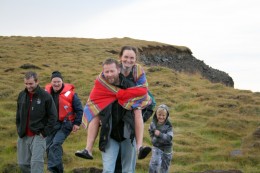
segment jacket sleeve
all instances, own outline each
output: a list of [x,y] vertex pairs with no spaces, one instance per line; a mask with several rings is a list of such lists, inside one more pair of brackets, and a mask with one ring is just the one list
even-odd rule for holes
[[19,106],[20,94],[19,95],[17,100],[17,104],[16,117],[16,125],[17,131],[18,133],[18,128],[20,123],[20,119],[19,110],[20,110]]
[[51,95],[48,94],[49,97],[48,98],[46,101],[46,105],[45,105],[47,117],[47,122],[46,126],[45,126],[43,131],[41,132],[44,137],[45,137],[51,134],[54,128],[54,126],[56,122],[58,119],[58,115],[56,107],[54,102],[51,96]]
[[154,136],[155,127],[153,122],[151,122],[151,123],[148,130],[149,132],[150,137],[153,138]]
[[78,127],[81,123],[82,122],[83,110],[82,104],[77,94],[75,93],[74,95],[72,104],[74,112],[75,112],[76,116],[73,124],[76,125],[78,125]]
[[160,133],[159,138],[160,138],[164,141],[167,142],[171,142],[173,138],[173,130],[171,126],[169,126],[166,133]]

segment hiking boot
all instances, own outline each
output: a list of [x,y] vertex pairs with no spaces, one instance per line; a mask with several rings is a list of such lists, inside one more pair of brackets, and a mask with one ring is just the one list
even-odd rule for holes
[[144,159],[151,151],[151,147],[143,146],[142,145],[139,149],[138,154],[138,159]]
[[89,154],[88,150],[85,149],[83,150],[78,151],[74,154],[77,156],[81,158],[88,159],[92,160],[93,158],[93,156]]

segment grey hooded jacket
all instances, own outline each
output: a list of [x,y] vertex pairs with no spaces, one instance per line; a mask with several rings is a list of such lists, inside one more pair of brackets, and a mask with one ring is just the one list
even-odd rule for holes
[[[167,109],[168,114],[167,117],[167,118],[164,124],[159,126],[158,123],[158,121],[156,115],[156,111],[153,117],[153,119],[151,123],[149,128],[149,132],[153,146],[158,148],[162,150],[163,151],[171,152],[172,151],[172,147],[173,143],[172,140],[174,135],[173,130],[172,124],[171,123],[168,118],[169,117],[169,113]],[[155,130],[159,130],[160,131],[160,135],[158,136],[157,137],[154,133]]]

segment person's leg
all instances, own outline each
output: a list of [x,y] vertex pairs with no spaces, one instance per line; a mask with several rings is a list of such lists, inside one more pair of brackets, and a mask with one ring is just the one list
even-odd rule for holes
[[62,124],[62,128],[55,133],[54,136],[51,141],[47,140],[48,142],[47,156],[48,158],[48,170],[52,172],[62,173],[63,171],[63,166],[62,159],[63,151],[62,144],[63,144],[65,140],[71,132],[72,128],[72,124],[69,122],[67,122]]
[[89,124],[88,127],[87,139],[86,144],[86,148],[84,149],[88,150],[89,154],[92,155],[93,146],[96,138],[98,134],[99,128],[100,119],[99,116],[95,116]]
[[161,168],[162,157],[161,159],[162,152],[161,150],[155,147],[153,147],[152,150],[152,155],[149,165],[149,173],[155,173],[159,172],[160,166]]
[[170,164],[172,159],[172,153],[162,153],[162,157],[161,170],[160,168],[161,171],[159,172],[164,173],[168,173]]
[[141,110],[137,109],[135,111],[134,109],[134,114],[135,128],[136,144],[137,149],[139,150],[139,149],[143,144],[143,140],[144,126],[142,114]]
[[136,149],[135,142],[134,140],[132,144],[130,139],[126,139],[120,143],[121,150],[121,154],[122,172],[125,173],[133,173],[135,172],[136,158]]
[[142,115],[142,111],[138,109],[136,109],[135,111],[134,109],[134,113],[135,129],[136,145],[138,153],[138,159],[143,159],[150,153],[151,149],[150,147],[144,146],[143,145],[143,138],[144,128],[144,124]]
[[99,131],[99,128],[100,120],[99,116],[96,116],[89,122],[87,130],[87,135],[86,148],[80,151],[77,151],[75,154],[76,156],[87,159],[93,159],[92,152],[94,143]]
[[32,154],[31,161],[31,172],[44,173],[44,156],[46,149],[46,139],[39,135],[35,135],[32,142],[31,149]]
[[116,141],[110,138],[108,141],[107,146],[106,144],[105,152],[102,152],[103,171],[103,173],[114,173],[116,161],[119,150],[119,143]]
[[31,155],[30,146],[32,139],[32,137],[27,137],[19,138],[18,136],[17,145],[17,158],[18,164],[22,172],[23,173],[31,173],[31,165],[30,167],[31,161]]
[[119,151],[117,157],[115,168],[115,173],[122,173],[122,169],[121,158],[121,147],[119,147]]

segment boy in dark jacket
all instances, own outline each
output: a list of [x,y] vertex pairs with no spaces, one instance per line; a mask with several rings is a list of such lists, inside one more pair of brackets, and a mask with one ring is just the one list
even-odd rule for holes
[[45,91],[39,87],[39,83],[37,75],[35,72],[26,72],[24,80],[25,90],[21,91],[18,97],[17,104],[16,123],[18,135],[17,150],[18,160],[18,164],[21,169],[23,173],[29,173],[33,172],[42,173],[44,172],[44,155],[46,148],[46,137],[52,132],[54,125],[57,120],[57,111],[55,105],[51,96]]
[[150,161],[149,168],[149,173],[168,173],[169,168],[172,158],[172,149],[173,129],[171,124],[168,118],[169,116],[169,109],[166,105],[162,104],[163,105],[159,105],[156,111],[152,121],[149,128],[149,132],[153,146],[152,151],[152,157]]

